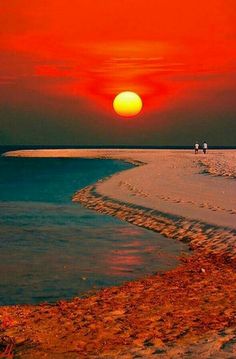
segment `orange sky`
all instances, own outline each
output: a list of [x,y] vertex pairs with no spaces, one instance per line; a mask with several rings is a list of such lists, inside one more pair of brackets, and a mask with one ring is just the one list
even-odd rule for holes
[[[179,144],[187,137],[187,141],[194,141],[196,133],[210,138],[215,143],[233,144],[232,128],[236,111],[234,101],[236,89],[236,0],[210,0],[206,1],[176,0],[73,0],[69,1],[61,0],[35,0],[30,2],[25,0],[11,0],[0,4],[0,21],[1,25],[0,46],[1,55],[0,62],[0,121],[1,126],[0,139],[4,143],[23,143],[122,144]],[[112,101],[117,92],[125,90],[137,91],[143,97],[144,107],[142,114],[131,120],[117,118],[112,109]],[[224,116],[229,127],[231,132],[223,125]],[[52,131],[56,128],[58,131],[52,139]],[[33,120],[37,117],[37,125]]]

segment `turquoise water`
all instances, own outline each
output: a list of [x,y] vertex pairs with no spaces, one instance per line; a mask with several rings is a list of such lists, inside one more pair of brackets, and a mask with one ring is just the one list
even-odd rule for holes
[[74,192],[104,177],[119,171],[131,168],[130,164],[109,160],[69,159],[53,159],[8,158],[0,157],[0,304],[38,303],[45,301],[53,302],[59,299],[68,299],[82,294],[90,290],[108,286],[120,284],[124,281],[131,280],[156,271],[169,269],[177,265],[176,256],[188,250],[186,246],[157,234],[134,226],[109,216],[102,215],[84,208],[80,205],[71,202],[71,198]]

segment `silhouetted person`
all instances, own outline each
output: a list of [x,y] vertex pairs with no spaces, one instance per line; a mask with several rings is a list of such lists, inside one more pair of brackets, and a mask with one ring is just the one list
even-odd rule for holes
[[196,140],[195,146],[194,144],[195,154],[197,154],[199,149],[199,144]]
[[203,153],[206,154],[208,147],[207,143],[205,140],[203,143]]

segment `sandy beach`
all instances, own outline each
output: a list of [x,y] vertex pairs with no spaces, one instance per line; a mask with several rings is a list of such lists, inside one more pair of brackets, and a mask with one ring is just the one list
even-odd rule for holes
[[191,256],[182,259],[182,264],[177,268],[169,272],[153,275],[142,280],[124,284],[120,287],[106,289],[82,299],[77,298],[69,302],[62,301],[54,305],[45,304],[36,306],[16,306],[0,308],[0,346],[10,355],[25,358],[157,358],[232,358],[236,356],[236,275],[235,271],[236,259],[236,165],[236,150],[214,150],[205,155],[182,150],[71,150],[25,150],[6,153],[5,156],[20,157],[65,157],[117,159],[134,163],[135,167],[112,176],[73,194],[72,201],[77,201],[91,209],[114,216],[131,223],[160,233],[167,237],[186,242],[193,251]]

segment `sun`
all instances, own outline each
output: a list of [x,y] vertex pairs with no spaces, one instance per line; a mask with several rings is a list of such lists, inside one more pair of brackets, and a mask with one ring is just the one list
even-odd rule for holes
[[136,93],[131,91],[125,91],[120,93],[115,97],[115,98],[113,102],[113,107],[115,112],[119,115],[125,117],[132,117],[138,114],[142,109],[143,105],[141,97]]

